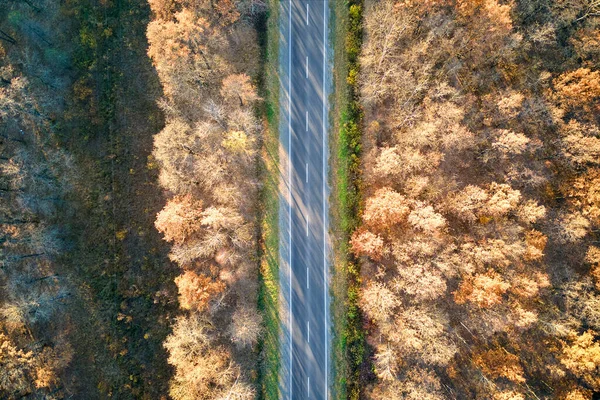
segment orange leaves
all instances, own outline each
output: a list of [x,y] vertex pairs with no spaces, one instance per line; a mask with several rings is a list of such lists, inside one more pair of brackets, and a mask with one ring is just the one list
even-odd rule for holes
[[513,27],[512,20],[510,14],[512,7],[512,3],[502,5],[496,0],[457,0],[457,4],[456,7],[460,15],[465,18],[477,18],[477,14],[481,18],[489,21],[489,25],[485,24],[489,32],[493,32],[506,33],[511,31]]
[[554,80],[555,94],[558,101],[569,109],[581,109],[587,113],[591,112],[593,109],[598,110],[598,101],[600,98],[600,71],[592,71],[587,68],[580,68],[573,71],[564,73]]
[[160,20],[167,20],[173,18],[173,13],[175,9],[175,0],[148,0],[149,5],[155,17]]
[[527,247],[526,246],[525,260],[529,261],[533,261],[540,260],[544,256],[544,252],[548,239],[545,235],[540,232],[535,230],[530,231],[526,232],[526,239],[525,239]]
[[407,200],[400,194],[389,187],[385,187],[376,191],[374,195],[367,199],[363,216],[363,219],[366,225],[378,230],[385,230],[390,228],[394,225],[400,223],[405,220],[410,211]]
[[350,243],[353,253],[358,256],[367,256],[375,260],[380,260],[384,252],[384,242],[381,236],[375,234],[368,231],[362,231],[358,230],[353,233]]
[[215,10],[220,16],[220,21],[223,25],[227,25],[235,23],[240,18],[240,14],[236,7],[236,1],[230,0],[220,0],[213,3]]
[[179,299],[181,307],[185,309],[202,311],[207,309],[210,302],[215,296],[221,293],[225,290],[225,284],[221,281],[202,274],[198,274],[189,270],[175,279],[180,295]]
[[594,331],[589,330],[580,335],[571,335],[571,344],[567,346],[563,349],[563,355],[560,362],[567,367],[570,371],[583,380],[595,390],[600,390],[600,342],[594,340]]
[[432,206],[423,204],[417,203],[414,210],[410,214],[408,217],[408,222],[412,225],[414,229],[422,231],[429,234],[432,234],[441,230],[446,226],[446,219],[440,214],[436,212]]
[[155,225],[158,231],[164,234],[165,241],[173,242],[177,244],[181,244],[198,230],[200,225],[200,221],[202,217],[202,203],[194,199],[189,195],[184,196],[178,196],[169,200],[165,206],[157,215]]
[[454,293],[454,297],[457,304],[463,304],[467,302],[471,302],[482,308],[488,308],[501,303],[504,295],[510,287],[510,284],[503,280],[500,275],[492,271],[482,274],[478,274],[471,278],[468,278],[462,281],[458,290]]
[[515,209],[521,199],[521,194],[519,190],[512,189],[508,184],[499,184],[495,182],[492,182],[489,187],[490,196],[487,202],[487,212],[491,215],[497,217],[503,216],[512,210]]
[[244,106],[247,102],[252,102],[258,99],[255,86],[252,83],[249,76],[245,74],[233,74],[226,77],[222,82],[221,94],[226,101],[239,101],[239,105]]
[[483,374],[493,379],[504,378],[516,383],[524,383],[525,381],[524,372],[518,357],[510,353],[503,349],[495,349],[491,350],[488,350],[475,355],[473,359],[474,364],[480,368]]

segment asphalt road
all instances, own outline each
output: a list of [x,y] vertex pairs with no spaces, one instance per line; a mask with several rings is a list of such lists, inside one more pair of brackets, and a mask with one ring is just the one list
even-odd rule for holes
[[331,79],[331,69],[329,65],[328,36],[329,5],[327,0],[281,0],[280,38],[281,118],[280,135],[281,141],[280,156],[282,171],[280,220],[281,296],[283,326],[280,389],[283,399],[327,399],[330,385],[330,339],[328,270],[328,189],[327,185],[328,141],[328,108],[327,101]]

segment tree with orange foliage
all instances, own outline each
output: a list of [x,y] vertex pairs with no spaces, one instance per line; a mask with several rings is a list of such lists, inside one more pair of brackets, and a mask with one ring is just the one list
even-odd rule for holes
[[401,302],[397,295],[392,292],[385,284],[373,281],[366,284],[365,288],[362,291],[361,305],[368,317],[377,322],[383,322],[393,317],[393,310],[401,304]]
[[593,110],[598,111],[598,105],[597,100],[600,99],[600,71],[592,71],[587,68],[580,68],[576,70],[564,73],[554,80],[554,85],[557,99],[565,108],[572,109],[580,109],[589,114]]
[[457,304],[463,304],[468,301],[473,303],[479,307],[488,308],[501,303],[504,295],[510,287],[510,284],[503,280],[500,275],[492,271],[482,274],[478,274],[473,277],[468,278],[462,281],[458,290],[454,293],[454,297]]
[[176,7],[176,0],[148,0],[149,5],[156,19],[163,20],[168,20],[172,19]]
[[179,294],[179,301],[182,308],[192,310],[202,311],[207,309],[213,299],[224,291],[226,287],[222,281],[215,279],[203,274],[198,274],[191,270],[187,270],[181,275],[174,279],[178,288]]
[[353,253],[358,256],[367,256],[374,260],[380,260],[384,253],[385,247],[382,237],[371,232],[367,231],[355,231],[351,239],[351,245]]
[[202,215],[202,202],[193,198],[190,194],[182,196],[177,196],[169,200],[163,209],[157,215],[155,223],[157,230],[163,234],[166,241],[173,242],[177,244],[181,244],[186,240],[199,231],[201,225]]
[[376,191],[374,195],[366,200],[365,209],[363,213],[363,220],[367,226],[377,230],[386,230],[397,224],[401,223],[408,215],[410,211],[407,200],[400,194],[389,187],[385,187]]
[[[209,21],[188,8],[185,8],[174,15],[174,20],[154,20],[148,25],[147,34],[149,45],[148,54],[153,61],[158,72],[166,95],[177,99],[181,104],[188,95],[195,99],[202,92],[210,91],[218,88],[217,83],[226,68],[222,60],[226,45],[220,31],[215,29]],[[199,84],[190,85],[191,81]]]
[[226,101],[234,100],[239,101],[239,106],[242,107],[248,103],[258,100],[258,96],[256,92],[256,89],[250,80],[249,76],[245,74],[232,74],[225,78],[222,83],[221,94]]
[[214,343],[215,334],[210,322],[204,317],[194,312],[192,315],[179,317],[173,327],[173,331],[164,342],[164,346],[169,353],[168,362],[175,367],[175,375],[171,383],[169,394],[174,400],[205,400],[219,398],[233,398],[243,400],[249,400],[255,397],[255,391],[240,378],[241,372],[239,367],[232,361],[230,352],[225,348]]
[[240,13],[237,8],[237,4],[236,4],[239,0],[221,0],[217,1],[210,1],[214,9],[219,16],[219,20],[221,24],[225,26],[230,25],[236,22],[240,18]]
[[522,367],[518,356],[514,355],[503,349],[499,348],[484,351],[476,354],[473,358],[474,364],[480,368],[483,374],[492,379],[504,378],[516,383],[524,383],[525,381],[523,367]]
[[563,355],[560,362],[567,367],[570,371],[589,385],[592,389],[596,391],[600,390],[600,343],[594,339],[594,332],[589,330],[580,335],[572,334],[570,338],[571,343],[565,346],[563,350]]

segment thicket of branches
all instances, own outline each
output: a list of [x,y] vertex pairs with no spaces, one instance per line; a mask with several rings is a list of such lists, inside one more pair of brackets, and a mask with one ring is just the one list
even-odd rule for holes
[[[63,111],[63,104],[55,99],[57,95],[64,95],[68,82],[65,66],[65,55],[53,43],[57,36],[54,26],[60,17],[58,7],[52,2],[40,1],[37,7],[21,2],[4,3],[0,9],[0,174],[0,398],[63,398],[68,380],[63,380],[65,371],[73,356],[73,348],[69,342],[70,318],[64,313],[72,294],[72,285],[67,277],[58,273],[57,258],[65,249],[56,217],[64,203],[63,197],[71,188],[72,157],[56,146],[54,125],[56,115]],[[39,14],[43,7],[44,15]]]
[[365,392],[370,399],[514,399],[537,398],[589,399],[600,390],[600,252],[598,243],[600,223],[600,21],[591,9],[593,2],[583,0],[563,1],[434,0],[412,1],[366,1],[365,42],[361,57],[361,97],[365,112],[363,168],[365,198],[361,226],[350,240],[354,252],[364,259],[361,305],[365,313],[376,380]]
[[170,256],[183,270],[176,280],[180,305],[185,311],[175,323],[172,335],[165,341],[170,363],[176,368],[169,392],[174,399],[253,398],[256,392],[252,384],[251,371],[256,365],[252,348],[256,344],[261,328],[261,318],[256,308],[257,278],[255,210],[258,190],[256,156],[261,126],[253,108],[258,98],[252,79],[257,73],[259,54],[256,33],[252,25],[253,12],[262,12],[261,3],[254,1],[173,1],[151,0],[150,4],[155,17],[148,27],[149,53],[159,75],[165,95],[161,103],[166,116],[166,126],[155,138],[154,158],[160,169],[159,182],[171,197],[156,219],[156,227],[172,245]]

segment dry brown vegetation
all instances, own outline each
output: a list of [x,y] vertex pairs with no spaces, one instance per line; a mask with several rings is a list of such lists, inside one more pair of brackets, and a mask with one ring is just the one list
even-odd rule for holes
[[258,47],[252,19],[265,8],[262,1],[150,1],[156,15],[149,26],[150,8],[145,0],[45,0],[33,1],[7,0],[0,7],[0,331],[0,399],[120,398],[126,399],[197,398],[248,398],[254,396],[255,345],[263,323],[256,309],[256,233],[254,217],[257,187],[255,157],[261,128],[252,108],[258,99],[251,79],[258,70]]
[[53,26],[60,18],[58,7],[47,6],[45,18],[35,18],[37,10],[26,4],[13,4],[0,10],[0,20],[7,22],[0,32],[0,317],[0,398],[60,398],[64,395],[62,378],[73,357],[73,348],[68,337],[72,326],[70,316],[64,315],[74,288],[68,277],[60,273],[57,257],[65,248],[61,230],[56,217],[72,184],[71,172],[72,160],[68,153],[57,147],[54,125],[55,115],[63,111],[62,104],[54,99],[57,94],[64,95],[69,82],[58,50],[52,52]]
[[183,1],[149,1],[155,17],[148,27],[149,54],[158,72],[165,95],[161,104],[166,116],[166,127],[154,137],[154,158],[160,169],[159,182],[171,197],[156,219],[156,227],[171,244],[170,258],[182,268],[182,274],[175,279],[179,294],[179,304],[185,311],[175,322],[173,332],[164,343],[176,373],[170,385],[170,394],[173,399],[254,398],[256,394],[253,377],[257,365],[253,348],[261,331],[261,317],[257,310],[256,207],[258,188],[257,152],[262,128],[255,114],[255,106],[258,96],[251,78],[257,75],[259,52],[256,33],[251,23],[252,11],[257,11],[259,3],[250,1]]
[[598,242],[600,223],[600,78],[600,23],[592,1],[499,0],[450,0],[404,1],[383,0],[365,2],[365,40],[361,57],[361,100],[365,110],[363,149],[364,205],[361,226],[350,240],[353,251],[363,259],[361,301],[376,376],[364,393],[370,399],[518,399],[533,398],[590,399],[600,391],[600,252]]

